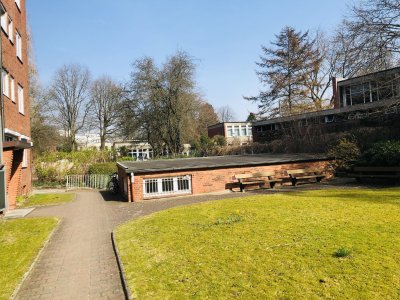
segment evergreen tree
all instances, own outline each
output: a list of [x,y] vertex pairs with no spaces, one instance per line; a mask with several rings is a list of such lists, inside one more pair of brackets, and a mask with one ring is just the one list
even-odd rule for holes
[[276,37],[276,41],[272,42],[273,47],[269,48],[262,46],[263,55],[259,56],[261,61],[256,63],[260,68],[257,74],[261,82],[269,88],[265,91],[262,91],[258,96],[252,97],[245,97],[245,99],[258,102],[260,111],[270,116],[285,115],[290,115],[304,109],[307,104],[307,97],[309,90],[305,83],[307,77],[312,71],[317,61],[321,59],[313,47],[315,40],[310,40],[308,32],[303,33],[291,27],[285,27]]

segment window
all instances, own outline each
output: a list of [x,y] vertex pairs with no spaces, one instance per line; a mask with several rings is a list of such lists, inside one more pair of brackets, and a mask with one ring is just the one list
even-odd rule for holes
[[9,39],[12,43],[13,41],[13,25],[11,17],[9,17],[8,20],[8,31]]
[[228,137],[232,137],[233,135],[233,126],[227,126],[227,135]]
[[21,7],[20,0],[15,0],[15,2],[19,10]]
[[240,127],[238,126],[234,126],[234,136],[240,136]]
[[241,136],[246,136],[247,135],[246,130],[246,126],[242,125],[241,128]]
[[160,178],[154,179],[144,179],[143,184],[144,198],[148,198],[158,196],[178,194],[186,194],[191,193],[191,178],[190,174],[185,176],[175,177]]
[[5,96],[9,97],[9,75],[7,71],[3,69],[2,72],[2,81],[3,91],[2,91]]
[[[9,14],[5,13],[1,16],[1,27],[7,34],[8,32],[8,15]],[[4,11],[5,11],[4,7],[2,5],[1,9]]]
[[15,101],[15,81],[13,77],[11,75],[10,78],[10,98],[14,103]]
[[21,36],[17,30],[16,32],[16,55],[22,62],[22,40]]
[[23,151],[23,155],[22,168],[27,168],[28,166],[28,153],[27,149],[24,149]]
[[20,113],[23,114],[24,114],[24,98],[23,89],[18,83],[18,108]]
[[247,136],[252,136],[252,126],[248,125],[246,127],[247,132]]

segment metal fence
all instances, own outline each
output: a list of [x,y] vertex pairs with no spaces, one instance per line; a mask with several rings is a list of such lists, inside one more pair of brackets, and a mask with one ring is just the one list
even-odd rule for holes
[[90,188],[93,189],[103,189],[107,188],[107,185],[110,180],[110,176],[109,175],[99,174],[86,174],[84,175],[67,175],[66,178],[66,189]]

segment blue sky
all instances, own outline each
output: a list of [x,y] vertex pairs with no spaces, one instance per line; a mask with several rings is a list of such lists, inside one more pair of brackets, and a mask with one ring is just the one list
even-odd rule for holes
[[261,53],[260,46],[269,44],[284,26],[289,25],[301,30],[315,30],[319,28],[329,33],[333,31],[346,11],[347,0],[326,1],[310,0],[297,1],[289,0],[272,1],[260,0],[118,0],[111,1],[99,0],[69,0],[65,1],[43,0],[27,0],[28,21],[32,32],[35,59],[43,84],[48,84],[56,70],[64,64],[79,63],[88,67],[91,71],[94,78],[106,74],[118,81],[128,81],[131,68],[131,63],[138,58],[151,55],[159,64],[178,50],[184,50],[196,59],[198,87],[204,98],[216,108],[227,105],[232,107],[238,119],[245,119],[250,111],[257,112],[256,105],[243,100],[243,96],[256,96],[262,87],[255,73],[255,63]]

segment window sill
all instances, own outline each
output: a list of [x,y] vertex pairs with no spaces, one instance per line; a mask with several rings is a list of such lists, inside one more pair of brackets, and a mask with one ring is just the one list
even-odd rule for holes
[[25,114],[20,112],[19,113],[20,115],[25,116]]
[[22,65],[23,63],[22,59],[18,56],[16,56],[18,60],[19,60]]

